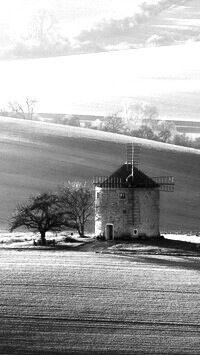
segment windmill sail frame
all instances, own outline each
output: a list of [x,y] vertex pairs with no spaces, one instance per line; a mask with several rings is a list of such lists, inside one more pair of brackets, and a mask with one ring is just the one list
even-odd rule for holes
[[161,191],[168,192],[172,192],[174,191],[175,181],[174,177],[172,176],[160,176],[158,177],[153,177],[152,179],[158,184]]
[[138,181],[137,177],[139,169],[141,145],[137,143],[126,143],[126,168],[129,174],[124,180],[124,178],[109,176],[97,176],[93,178],[93,182],[94,186],[102,187],[108,189],[125,188],[129,187],[136,188],[148,188],[157,187],[160,191],[169,192],[173,192],[175,183],[173,176],[161,176],[153,177],[148,179],[144,185],[144,182],[140,184]]

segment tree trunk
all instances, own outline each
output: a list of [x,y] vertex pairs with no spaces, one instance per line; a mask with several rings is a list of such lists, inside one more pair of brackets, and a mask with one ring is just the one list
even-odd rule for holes
[[76,228],[79,235],[80,237],[81,235],[81,231],[78,223],[76,223],[75,228]]
[[43,246],[47,245],[46,244],[45,231],[42,231],[40,232],[41,236],[41,245]]
[[82,237],[84,237],[84,224],[81,224],[80,235]]

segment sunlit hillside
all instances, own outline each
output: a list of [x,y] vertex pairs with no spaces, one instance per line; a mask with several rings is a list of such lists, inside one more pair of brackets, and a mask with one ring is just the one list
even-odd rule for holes
[[176,184],[174,192],[161,192],[161,229],[167,231],[191,231],[196,232],[200,229],[199,220],[200,203],[199,198],[200,174],[200,151],[160,143],[137,139],[121,135],[80,128],[14,119],[0,118],[0,125],[0,168],[0,224],[1,228],[7,228],[9,218],[17,203],[38,192],[55,189],[69,179],[92,180],[93,176],[105,176],[115,170],[126,160],[125,143],[131,141],[140,142],[142,147],[141,156],[141,170],[152,177],[157,176],[174,175]]
[[38,112],[47,112],[103,114],[115,112],[121,109],[123,100],[130,97],[136,100],[145,100],[157,106],[161,117],[184,120],[199,120],[200,106],[200,42],[181,46],[162,47],[112,52],[38,59],[11,61],[0,61],[0,73],[2,90],[0,100],[0,107],[4,107],[8,101],[23,99],[27,96],[34,97],[38,100]]

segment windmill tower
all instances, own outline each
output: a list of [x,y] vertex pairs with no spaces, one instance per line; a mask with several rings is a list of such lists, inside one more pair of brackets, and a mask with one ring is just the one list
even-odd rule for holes
[[113,239],[127,236],[132,237],[157,237],[160,235],[159,226],[160,202],[160,190],[170,192],[174,190],[174,178],[171,176],[164,176],[151,178],[139,170],[140,154],[140,146],[132,143],[126,145],[126,162],[116,171],[108,177],[97,177],[94,179],[95,191],[95,235],[105,235],[105,239]]

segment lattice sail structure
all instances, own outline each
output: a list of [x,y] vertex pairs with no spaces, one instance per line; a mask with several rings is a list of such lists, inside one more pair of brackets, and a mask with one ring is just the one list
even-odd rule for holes
[[125,163],[126,168],[122,168],[110,176],[97,176],[93,178],[93,182],[94,186],[97,186],[108,189],[125,188],[129,187],[136,188],[158,188],[162,191],[167,192],[173,192],[175,183],[174,182],[174,176],[162,176],[150,178],[144,174],[138,169],[140,162],[140,156],[141,146],[140,144],[128,143],[126,146],[126,165]]
[[121,188],[123,186],[122,179],[120,178],[114,178],[107,176],[97,176],[93,178],[93,184],[96,186],[100,186],[109,189]]
[[158,177],[153,177],[152,179],[159,185],[159,189],[162,191],[167,192],[172,192],[174,191],[175,181],[174,177],[172,176],[162,176]]

